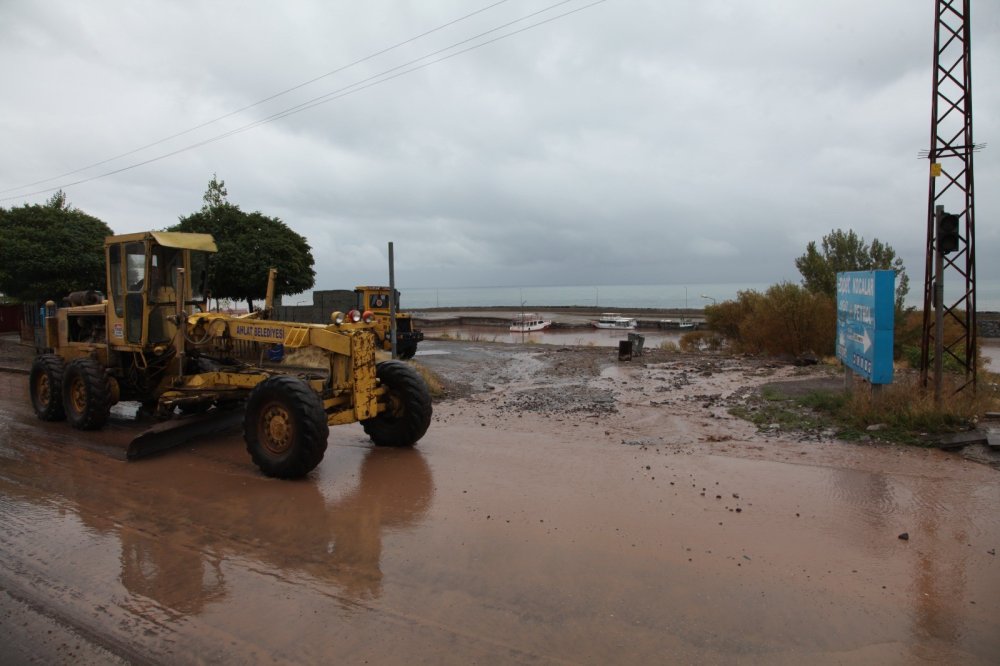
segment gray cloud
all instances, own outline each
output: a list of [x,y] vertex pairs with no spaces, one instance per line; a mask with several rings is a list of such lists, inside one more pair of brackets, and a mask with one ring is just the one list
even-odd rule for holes
[[[280,218],[309,239],[317,256],[318,289],[384,280],[386,241],[395,241],[400,279],[415,286],[602,283],[763,282],[797,278],[793,262],[807,243],[838,227],[887,241],[901,253],[916,284],[921,282],[928,165],[916,155],[928,146],[933,4],[893,1],[672,3],[611,0],[563,19],[278,121],[114,176],[66,189],[71,202],[122,232],[161,227],[198,208],[212,172],[225,180],[233,203]],[[6,102],[0,113],[0,189],[24,184],[131,150],[237,109],[482,7],[463,2],[257,3],[67,2],[0,4],[0,57],[9,64],[0,74]],[[996,141],[1000,95],[992,84],[1000,68],[1000,7],[978,2],[973,9],[976,139],[992,146],[976,156],[979,277],[999,280],[1000,233],[996,227],[1000,170]],[[364,79],[551,3],[512,0],[476,17],[212,125],[85,173],[91,175],[175,150]],[[577,0],[552,13],[586,4]]]

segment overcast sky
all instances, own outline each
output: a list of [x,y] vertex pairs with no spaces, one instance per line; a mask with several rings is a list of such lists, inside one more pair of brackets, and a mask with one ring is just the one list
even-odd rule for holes
[[[349,288],[358,283],[386,281],[386,243],[394,240],[399,284],[414,287],[799,281],[793,259],[834,227],[889,242],[902,256],[918,293],[923,279],[928,163],[917,155],[929,147],[934,0],[785,0],[670,2],[659,0],[573,0],[480,38],[475,36],[553,5],[558,0],[510,0],[350,67],[322,76],[493,4],[496,0],[218,2],[145,0],[0,0],[0,187],[3,207],[43,202],[51,193],[17,196],[62,185],[72,205],[103,220],[117,233],[163,228],[197,209],[213,172],[225,181],[231,203],[279,218],[310,241],[316,261],[317,288]],[[978,277],[1000,279],[1000,2],[972,0],[975,142],[990,144],[976,156]],[[383,73],[395,74],[577,8],[575,13],[367,88]],[[336,91],[350,94],[222,139],[226,133]],[[66,184],[145,162],[212,139],[219,139],[88,183]],[[308,81],[312,83],[251,108],[243,108]],[[412,61],[471,38],[475,39],[429,59]]]

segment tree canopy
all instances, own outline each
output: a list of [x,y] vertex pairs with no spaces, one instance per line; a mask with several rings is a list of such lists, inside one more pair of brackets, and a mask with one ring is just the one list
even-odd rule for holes
[[59,191],[44,204],[35,204],[7,209],[0,208],[0,291],[13,298],[24,301],[60,300],[72,291],[88,289],[105,290],[104,238],[114,233],[105,222],[70,206],[63,191]]
[[809,242],[805,253],[794,261],[802,277],[803,286],[811,292],[825,294],[832,299],[836,298],[836,272],[888,269],[896,271],[896,310],[901,313],[905,298],[909,290],[909,281],[902,259],[898,257],[892,247],[876,239],[869,245],[852,230],[846,232],[838,229],[823,237],[821,242],[822,250],[818,249],[815,241]]
[[178,224],[170,227],[170,231],[209,233],[213,235],[219,250],[211,262],[208,279],[214,296],[246,301],[251,309],[253,300],[265,298],[269,267],[278,268],[275,295],[285,295],[299,293],[312,287],[315,282],[314,261],[308,241],[276,217],[269,217],[259,212],[247,213],[228,201],[224,181],[219,181],[214,174],[203,197],[204,204],[201,210],[180,219]]

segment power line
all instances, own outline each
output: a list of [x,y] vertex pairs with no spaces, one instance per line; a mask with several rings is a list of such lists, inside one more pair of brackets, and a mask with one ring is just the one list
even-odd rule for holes
[[505,3],[510,0],[498,0],[498,1],[410,38],[361,58],[257,101],[202,123],[183,131],[172,134],[150,143],[103,160],[51,177],[7,189],[0,190],[2,194],[30,187],[76,174],[134,154],[188,134],[283,96],[294,91],[363,63],[446,28]]
[[[606,0],[601,0],[565,13],[462,50],[405,71],[397,71],[421,61],[444,53],[457,47],[516,24],[575,0],[560,0],[559,2],[445,47],[419,57],[338,89],[293,106],[243,126],[206,140],[205,143],[212,142],[297,113],[374,86],[461,54],[492,43],[587,8]],[[398,72],[390,76],[391,72]]]
[[301,112],[392,80],[527,31],[603,3],[607,0],[598,0],[556,15],[408,69],[396,71],[522,21],[574,0],[562,0],[550,6],[469,38],[384,71],[350,85],[304,102],[221,134],[133,164],[89,177],[56,186],[14,196],[0,197],[0,201],[18,199],[51,192],[101,179],[156,162],[221,140],[257,127]]

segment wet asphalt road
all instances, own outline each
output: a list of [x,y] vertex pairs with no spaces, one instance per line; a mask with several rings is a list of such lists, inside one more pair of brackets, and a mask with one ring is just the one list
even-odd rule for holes
[[655,365],[598,363],[598,373],[577,372],[571,356],[490,345],[431,342],[421,360],[471,389],[472,396],[438,402],[430,432],[415,450],[373,449],[358,425],[333,427],[327,457],[313,475],[299,483],[269,480],[256,473],[237,432],[197,442],[143,462],[124,463],[119,452],[135,428],[120,423],[96,434],[34,419],[23,375],[0,374],[0,633],[6,663],[105,663],[110,660],[170,663],[913,663],[993,663],[1000,652],[1000,528],[998,471],[941,452],[765,437],[706,398],[763,378],[738,366],[696,373],[679,361]]

